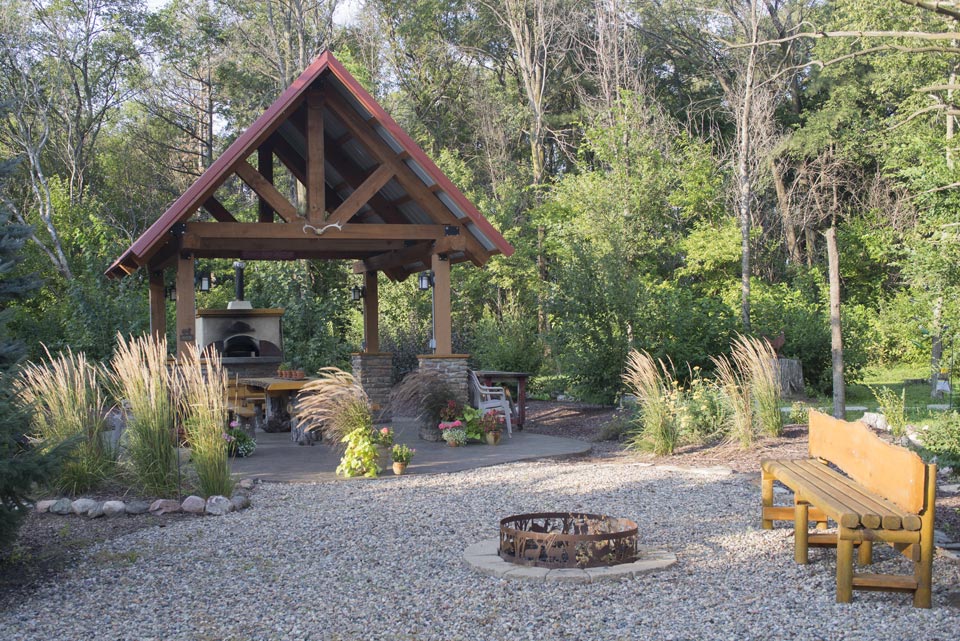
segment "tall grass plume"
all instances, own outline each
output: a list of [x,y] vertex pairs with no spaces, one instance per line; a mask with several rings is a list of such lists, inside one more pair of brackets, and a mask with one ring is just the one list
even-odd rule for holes
[[73,494],[79,493],[95,487],[114,471],[115,453],[102,437],[106,400],[103,390],[101,369],[89,361],[83,353],[75,353],[68,349],[53,357],[45,347],[47,361],[40,363],[26,363],[14,384],[17,393],[31,415],[31,438],[44,452],[72,443],[72,451],[63,464],[53,483],[57,489]]
[[349,373],[334,367],[325,367],[320,370],[318,378],[307,383],[300,393],[298,404],[298,418],[306,431],[319,431],[330,444],[342,449],[345,445],[344,438],[349,434],[360,428],[372,430],[373,422],[369,399],[361,384]]
[[156,495],[167,495],[177,489],[177,456],[175,381],[167,362],[167,343],[165,338],[156,339],[150,336],[125,338],[118,333],[116,350],[111,361],[111,382],[116,400],[126,408],[127,428],[123,443],[135,482],[145,492]]
[[192,466],[197,476],[198,490],[204,496],[220,495],[229,496],[233,487],[228,460],[228,444],[224,437],[228,413],[226,403],[228,376],[216,351],[210,350],[201,353],[196,347],[185,351],[178,361],[178,392],[180,416],[191,450]]
[[661,360],[654,360],[648,353],[632,350],[628,356],[625,371],[621,378],[629,390],[637,396],[640,413],[640,430],[626,442],[629,448],[649,450],[658,455],[668,455],[673,453],[679,441],[679,424],[674,405],[675,385],[675,378],[670,368]]

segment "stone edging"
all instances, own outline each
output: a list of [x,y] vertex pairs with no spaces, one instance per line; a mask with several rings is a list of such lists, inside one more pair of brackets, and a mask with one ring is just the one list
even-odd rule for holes
[[252,504],[247,491],[254,490],[254,480],[245,478],[237,484],[237,488],[232,497],[218,496],[211,496],[206,499],[193,495],[186,497],[182,503],[172,499],[158,499],[150,503],[139,499],[128,503],[118,500],[99,501],[88,498],[80,498],[73,500],[66,498],[39,501],[34,505],[38,514],[46,513],[64,516],[74,515],[92,518],[147,514],[158,516],[169,513],[184,512],[199,515],[209,515],[220,516],[231,512],[245,509]]
[[467,565],[481,573],[496,577],[541,582],[559,582],[590,583],[607,580],[617,580],[651,572],[669,567],[677,562],[676,555],[663,549],[645,545],[638,545],[639,560],[628,564],[583,569],[573,568],[555,569],[515,565],[504,560],[497,555],[499,539],[488,539],[469,546],[464,553],[464,560]]

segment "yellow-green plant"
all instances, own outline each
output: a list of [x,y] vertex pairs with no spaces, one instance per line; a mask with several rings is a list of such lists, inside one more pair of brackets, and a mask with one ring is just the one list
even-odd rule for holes
[[743,448],[749,448],[754,442],[753,410],[749,387],[749,379],[727,356],[711,357],[715,367],[718,382],[724,393],[730,409],[728,416],[729,424],[729,438],[737,440]]
[[167,344],[166,339],[147,336],[125,338],[118,333],[116,350],[111,361],[111,378],[113,393],[118,403],[126,409],[127,427],[124,442],[125,453],[136,484],[149,494],[166,495],[177,489],[177,470],[178,458],[176,424],[175,380],[168,365]]
[[345,445],[344,452],[335,474],[349,477],[364,476],[370,478],[376,478],[381,470],[377,462],[378,452],[373,439],[373,433],[369,428],[359,427],[345,435],[341,440]]
[[905,388],[898,394],[888,387],[884,386],[876,388],[868,385],[878,404],[880,412],[884,415],[893,436],[898,439],[903,437],[906,433],[905,394]]
[[53,357],[44,347],[48,361],[40,363],[29,363],[24,366],[15,382],[16,391],[31,413],[31,438],[43,451],[50,451],[65,443],[73,443],[73,448],[53,483],[58,489],[74,494],[93,488],[114,471],[115,453],[102,437],[106,402],[101,383],[102,375],[100,368],[89,361],[83,353],[74,353],[69,349]]
[[219,354],[212,350],[201,352],[195,348],[186,350],[177,362],[177,383],[180,419],[186,434],[191,451],[192,466],[197,475],[198,489],[203,496],[220,495],[229,496],[233,487],[228,462],[228,443],[225,437],[228,413],[226,403],[228,376],[222,364]]
[[632,350],[628,356],[625,371],[622,376],[623,382],[637,398],[640,411],[640,429],[627,442],[628,447],[636,449],[651,450],[658,455],[668,455],[673,453],[678,443],[679,425],[675,400],[677,389],[672,371],[672,364],[669,368],[662,360],[655,360],[646,352]]
[[327,367],[320,370],[318,378],[306,384],[300,394],[297,411],[299,420],[305,431],[320,431],[328,442],[345,448],[349,442],[344,438],[359,429],[365,429],[372,433],[373,420],[368,397],[359,382],[349,373],[334,367]]

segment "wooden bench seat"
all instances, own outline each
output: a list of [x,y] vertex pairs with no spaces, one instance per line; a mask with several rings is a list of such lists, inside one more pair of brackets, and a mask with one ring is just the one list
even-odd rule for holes
[[[884,442],[861,423],[850,423],[811,411],[809,452],[812,458],[804,460],[763,460],[761,464],[762,526],[770,530],[775,520],[793,520],[795,533],[795,561],[807,564],[809,545],[837,547],[837,602],[851,602],[853,589],[913,592],[916,607],[931,607],[931,594],[936,466],[924,463],[913,451]],[[859,548],[858,563],[865,566],[872,563],[872,542],[887,542],[914,562],[914,575],[889,575],[853,573],[853,548]],[[773,485],[776,480],[794,491],[794,506],[774,506]],[[809,522],[816,522],[820,529],[825,529],[828,520],[837,523],[837,533],[809,533]],[[828,462],[846,473],[838,472]]]

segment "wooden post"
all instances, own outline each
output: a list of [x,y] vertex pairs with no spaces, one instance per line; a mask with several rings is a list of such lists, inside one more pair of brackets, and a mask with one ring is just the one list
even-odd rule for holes
[[[772,507],[774,499],[774,477],[766,472],[765,470],[761,470],[761,487],[762,509],[762,517],[765,511],[763,508]],[[773,520],[761,518],[762,528],[768,530],[773,529]]]
[[323,107],[323,95],[315,90],[311,90],[307,96],[306,158],[307,180],[307,217],[311,223],[322,222],[325,218],[324,136]]
[[[272,185],[274,181],[273,168],[273,152],[272,147],[269,142],[264,142],[258,149],[258,172]],[[262,197],[258,197],[258,222],[273,222],[274,218],[274,210]]]
[[151,271],[149,277],[149,298],[150,320],[150,329],[152,337],[156,340],[160,340],[164,338],[166,334],[166,304],[163,271]]
[[921,608],[930,608],[932,603],[932,562],[935,551],[934,522],[936,491],[937,468],[936,464],[927,464],[926,469],[925,505],[921,520],[920,549],[919,561],[915,562],[914,572],[917,583],[917,588],[914,593],[914,606]]
[[836,603],[850,603],[852,600],[853,586],[853,553],[854,541],[847,539],[840,539],[837,543],[837,580]]
[[809,503],[795,499],[794,517],[795,521],[795,562],[799,564],[808,564],[808,521]]
[[365,291],[363,303],[364,307],[364,329],[365,353],[379,353],[378,320],[378,272],[374,271],[369,271],[364,273],[364,285]]
[[194,276],[194,257],[190,254],[179,254],[177,261],[176,286],[176,330],[177,352],[178,358],[184,356],[187,349],[191,349],[195,343],[195,328],[196,322]]
[[433,312],[434,316],[435,338],[436,343],[435,354],[444,356],[452,354],[451,310],[451,292],[450,263],[445,256],[441,258],[440,254],[432,254],[431,266],[434,273],[434,307]]

